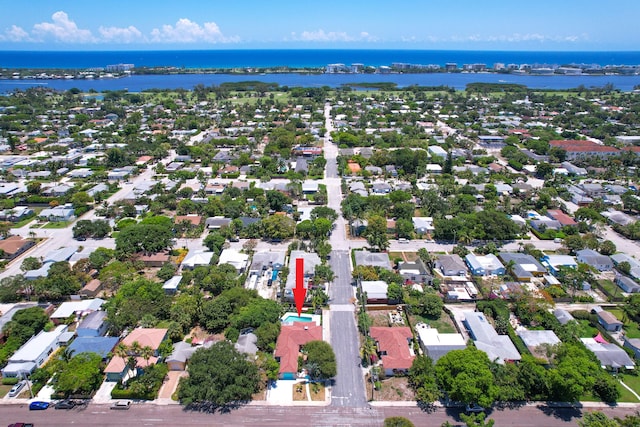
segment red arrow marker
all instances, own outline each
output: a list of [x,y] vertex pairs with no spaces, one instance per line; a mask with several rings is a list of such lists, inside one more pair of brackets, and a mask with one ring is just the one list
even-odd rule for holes
[[302,308],[305,300],[306,294],[306,289],[304,286],[304,258],[296,258],[296,285],[293,290],[294,298],[298,315],[300,318]]

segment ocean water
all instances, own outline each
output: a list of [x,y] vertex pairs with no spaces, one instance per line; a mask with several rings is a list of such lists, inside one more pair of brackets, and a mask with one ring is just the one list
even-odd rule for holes
[[[461,65],[469,63],[484,63],[490,66],[497,62],[508,64],[553,65],[577,64],[610,65],[640,65],[640,52],[536,52],[478,51],[389,50],[204,50],[200,51],[128,51],[46,52],[0,51],[0,68],[53,68],[76,69],[101,68],[113,64],[126,63],[138,66],[169,66],[189,68],[256,68],[281,66],[298,67],[322,67],[330,63],[360,63],[373,66],[390,65],[395,62],[426,65],[432,64],[441,65],[451,62]],[[609,84],[622,91],[630,91],[640,84],[640,76],[561,76],[511,75],[483,73],[365,74],[319,74],[311,75],[291,73],[255,74],[223,74],[136,75],[117,79],[75,80],[0,80],[0,94],[35,86],[41,86],[59,90],[75,88],[85,91],[125,90],[136,92],[152,89],[191,89],[199,84],[209,86],[223,83],[254,80],[277,83],[281,86],[316,87],[326,86],[335,87],[350,83],[373,82],[393,82],[402,88],[410,85],[445,86],[460,90],[473,82],[522,84],[533,89],[568,89],[580,86],[599,87]]]
[[476,51],[442,50],[325,50],[318,49],[292,50],[222,50],[138,51],[0,51],[0,68],[64,68],[71,69],[101,67],[112,64],[131,63],[137,66],[171,66],[189,68],[231,68],[288,66],[293,67],[321,67],[331,63],[360,63],[374,66],[389,65],[394,62],[428,65],[433,64],[442,66],[451,61],[460,65],[467,63],[484,63],[490,66],[497,62],[502,63],[552,65],[576,64],[619,65],[640,65],[640,51],[632,52],[557,52],[535,51]]

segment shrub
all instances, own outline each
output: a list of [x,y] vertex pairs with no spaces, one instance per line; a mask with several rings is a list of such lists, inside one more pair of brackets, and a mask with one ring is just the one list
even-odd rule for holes
[[20,378],[16,377],[9,377],[7,378],[3,378],[2,380],[2,384],[5,385],[12,385],[10,386],[17,384],[20,380]]

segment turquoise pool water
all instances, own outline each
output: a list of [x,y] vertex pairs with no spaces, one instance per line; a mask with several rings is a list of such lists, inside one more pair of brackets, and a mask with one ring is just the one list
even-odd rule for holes
[[312,317],[308,316],[304,316],[304,315],[299,317],[295,315],[288,315],[282,319],[282,323],[286,323],[301,322],[311,322],[313,321]]

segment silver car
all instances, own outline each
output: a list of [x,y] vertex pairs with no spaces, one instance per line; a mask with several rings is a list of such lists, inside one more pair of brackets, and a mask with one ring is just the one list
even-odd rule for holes
[[13,397],[17,396],[27,383],[23,380],[17,383],[10,389],[9,394],[8,392],[9,397]]

